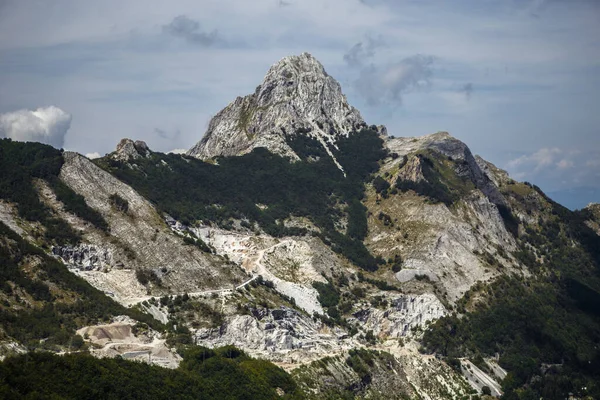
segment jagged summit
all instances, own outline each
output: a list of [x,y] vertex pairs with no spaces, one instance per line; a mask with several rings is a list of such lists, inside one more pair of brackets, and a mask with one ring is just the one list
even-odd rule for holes
[[257,147],[265,147],[275,153],[298,159],[296,155],[286,142],[286,137],[301,132],[319,140],[327,150],[326,142],[334,145],[337,137],[348,133],[365,125],[359,111],[349,105],[338,82],[327,73],[321,63],[308,53],[304,53],[298,56],[287,56],[271,67],[261,83],[253,94],[243,97],[239,97],[216,115],[210,122],[208,129],[201,141],[189,150],[187,154],[202,159],[206,159],[218,156],[230,156],[244,154]]
[[139,158],[146,157],[151,153],[150,149],[144,141],[134,141],[127,138],[123,138],[118,144],[115,151],[111,154],[111,158],[120,161],[126,161],[131,158],[135,159]]

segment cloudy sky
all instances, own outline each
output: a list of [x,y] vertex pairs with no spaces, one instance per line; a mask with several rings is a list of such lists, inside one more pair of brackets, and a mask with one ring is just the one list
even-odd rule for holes
[[508,170],[514,178],[535,183],[570,207],[580,207],[591,201],[600,201],[600,2],[596,0],[462,0],[450,1],[406,0],[118,0],[92,1],[70,0],[0,0],[0,135],[20,140],[35,140],[87,154],[111,152],[121,137],[145,140],[154,151],[189,148],[202,137],[210,117],[238,96],[253,92],[270,65],[286,55],[311,52],[339,82],[351,103],[360,110],[368,124],[385,124],[392,136],[417,136],[443,130],[466,142],[474,152]]

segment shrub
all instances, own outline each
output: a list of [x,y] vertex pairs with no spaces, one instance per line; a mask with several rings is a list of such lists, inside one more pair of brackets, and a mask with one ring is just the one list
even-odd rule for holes
[[118,211],[123,213],[127,213],[129,209],[129,204],[127,200],[118,195],[119,194],[114,193],[109,196],[109,200],[111,205]]
[[390,188],[390,184],[384,179],[379,176],[378,176],[374,178],[373,182],[372,182],[375,189],[378,194],[383,192]]
[[331,307],[336,306],[339,302],[340,298],[339,294],[333,285],[329,282],[325,283],[319,282],[313,282],[313,286],[317,291],[319,293],[318,298],[319,301],[323,307]]

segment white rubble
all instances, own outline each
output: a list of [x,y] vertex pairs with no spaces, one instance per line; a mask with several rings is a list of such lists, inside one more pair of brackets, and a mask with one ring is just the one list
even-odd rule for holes
[[482,393],[482,388],[485,386],[489,387],[492,396],[500,397],[503,393],[499,382],[495,378],[483,371],[469,360],[467,359],[460,359],[461,365],[461,370],[463,375],[471,386],[476,389],[478,393]]
[[81,328],[76,332],[92,345],[89,353],[97,357],[113,357],[120,356],[126,359],[136,360],[169,368],[176,368],[181,360],[180,356],[166,345],[166,341],[161,334],[147,327],[142,327],[134,320],[126,316],[116,316],[110,324],[89,326]]

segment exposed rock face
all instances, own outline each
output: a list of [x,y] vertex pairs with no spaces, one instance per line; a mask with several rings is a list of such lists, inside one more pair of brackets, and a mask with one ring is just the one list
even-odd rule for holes
[[348,104],[339,84],[335,79],[328,75],[321,64],[314,57],[307,53],[286,57],[270,68],[263,81],[257,88],[254,94],[238,98],[215,116],[211,121],[207,131],[201,141],[188,151],[188,155],[203,159],[219,156],[230,156],[244,154],[257,147],[264,147],[275,153],[297,159],[298,157],[286,142],[286,135],[292,135],[300,130],[319,140],[329,152],[324,143],[334,145],[338,135],[345,135],[365,124],[359,112]]
[[27,348],[23,345],[17,342],[9,341],[0,341],[0,362],[5,360],[4,359],[8,356],[23,354],[27,353]]
[[97,248],[96,246],[87,244],[82,244],[73,247],[69,246],[57,247],[52,247],[52,254],[61,258],[67,266],[83,270],[100,270],[108,267],[115,266],[113,257],[109,250]]
[[485,175],[498,187],[502,186],[504,184],[510,180],[507,172],[497,167],[490,162],[477,155],[475,157],[477,164]]
[[123,161],[127,161],[130,159],[136,159],[149,156],[150,150],[147,145],[144,141],[134,141],[127,138],[123,138],[118,144],[115,152],[111,154],[111,157],[116,160]]
[[590,204],[586,206],[584,210],[585,210],[589,211],[592,217],[587,222],[586,220],[586,225],[587,225],[592,229],[599,235],[600,235],[600,204],[598,203],[590,203]]
[[[337,356],[331,356],[294,370],[293,375],[306,392],[314,394],[314,398],[342,398],[342,396],[336,397],[330,392],[342,391],[352,389],[355,394],[355,398],[380,398],[385,393],[385,399],[397,399],[418,398],[417,393],[409,381],[402,365],[388,353],[370,352],[363,353],[365,358],[369,360],[369,368],[368,375],[359,374],[348,364],[349,354],[345,352]],[[355,356],[355,360],[361,358]]]
[[368,366],[367,375],[364,370],[355,370],[348,361],[352,353],[345,353],[327,357],[296,369],[292,373],[302,387],[316,398],[342,398],[342,396],[331,396],[331,392],[351,389],[357,398],[380,398],[399,399],[416,398],[436,400],[468,398],[472,390],[468,383],[441,360],[434,357],[419,354],[415,342],[403,347],[396,346],[392,347],[383,346],[376,348],[379,351],[354,354],[354,360],[361,359],[363,364]]
[[[478,281],[486,281],[508,271],[518,271],[518,264],[509,253],[517,249],[515,239],[507,230],[497,207],[506,204],[506,200],[488,174],[498,181],[503,179],[502,171],[475,159],[468,147],[445,132],[414,138],[398,138],[385,141],[390,151],[401,156],[386,160],[379,173],[393,184],[399,179],[417,182],[424,179],[421,160],[414,154],[426,150],[443,155],[454,169],[450,172],[473,183],[473,189],[451,208],[442,203],[432,204],[420,196],[415,196],[413,192],[400,193],[380,199],[374,190],[368,190],[366,205],[371,213],[369,219],[369,232],[365,242],[374,255],[390,258],[397,254],[404,260],[402,270],[396,273],[397,280],[410,286],[419,276],[427,276],[428,280],[443,288],[444,296],[451,303],[457,300]],[[377,217],[381,213],[388,215],[392,223],[385,223]],[[488,263],[492,257],[502,266],[496,267]],[[415,284],[417,293],[427,289]],[[485,173],[480,164],[486,166]]]
[[425,325],[429,322],[437,320],[446,314],[446,309],[433,294],[425,294],[421,295],[404,295],[392,300],[392,306],[385,310],[374,309],[372,308],[362,310],[354,314],[357,319],[365,330],[372,330],[375,336],[383,340],[394,338],[399,338],[411,335],[411,329]]
[[17,213],[16,207],[15,206],[0,200],[0,221],[6,225],[19,235],[25,237],[26,233],[22,228],[18,225],[16,217]]
[[339,330],[332,330],[324,326],[320,321],[316,322],[311,318],[290,308],[283,307],[274,310],[262,309],[254,309],[251,315],[236,315],[229,318],[221,328],[209,329],[199,329],[194,335],[197,343],[204,346],[215,347],[231,344],[241,347],[256,356],[264,357],[274,361],[293,363],[316,359],[328,354],[340,352],[343,348],[348,349],[358,345],[355,341],[343,339],[347,332]]

